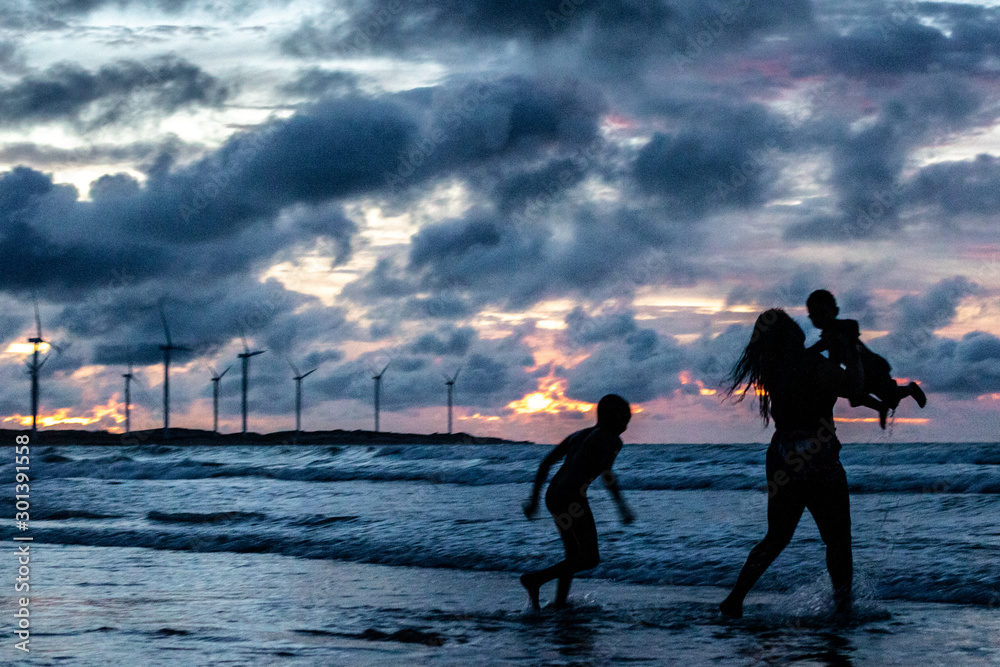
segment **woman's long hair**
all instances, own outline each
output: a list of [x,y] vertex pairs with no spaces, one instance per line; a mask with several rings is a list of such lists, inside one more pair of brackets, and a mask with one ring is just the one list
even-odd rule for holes
[[801,328],[784,310],[775,308],[765,311],[757,318],[750,341],[734,366],[730,375],[731,384],[727,391],[727,395],[739,394],[738,401],[742,400],[752,388],[759,399],[759,411],[765,425],[769,423],[771,415],[771,392],[774,388],[780,366],[790,346],[796,342],[801,346],[805,338]]

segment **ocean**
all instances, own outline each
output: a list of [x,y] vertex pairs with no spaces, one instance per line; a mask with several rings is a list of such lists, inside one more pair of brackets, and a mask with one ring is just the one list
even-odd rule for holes
[[[792,542],[750,594],[741,621],[723,620],[716,611],[751,548],[767,529],[763,444],[625,445],[615,465],[624,494],[639,520],[624,527],[599,480],[589,492],[600,536],[602,564],[574,583],[570,609],[532,612],[516,575],[561,560],[561,543],[548,514],[528,522],[520,511],[539,462],[550,447],[538,445],[264,446],[181,447],[159,444],[121,447],[34,446],[31,453],[31,664],[180,664],[399,665],[797,664],[1000,665],[1000,444],[908,443],[845,444],[841,455],[851,487],[857,614],[846,624],[832,618],[822,542],[807,512]],[[3,528],[11,587],[16,573],[13,520]],[[10,619],[5,658],[22,658]],[[0,479],[14,480],[14,452],[0,466]],[[542,589],[543,604],[554,596],[554,583]]]

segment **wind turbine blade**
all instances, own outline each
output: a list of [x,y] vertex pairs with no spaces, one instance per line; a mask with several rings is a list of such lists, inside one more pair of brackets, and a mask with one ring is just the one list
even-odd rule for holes
[[290,359],[286,359],[287,362],[292,369],[296,377],[299,377],[301,374],[298,369],[295,365]]
[[247,353],[249,352],[249,348],[246,337],[245,335],[241,335],[242,343],[243,341],[244,352]]
[[319,368],[315,368],[300,376],[302,378],[304,378],[316,371]]
[[388,367],[389,363],[387,363],[383,368],[381,372],[379,373],[379,377],[380,377],[384,374]]
[[457,369],[452,379],[453,384],[457,379],[461,370],[461,366],[459,369]]
[[232,367],[233,366],[229,366],[223,371],[221,375],[217,376],[221,379]]
[[162,324],[164,331],[167,344],[168,347],[172,347],[172,342],[166,317],[162,301],[159,304],[159,312]]
[[38,339],[42,339],[42,330],[41,323],[40,314],[37,301],[37,297],[34,300],[34,308],[36,325],[37,337]]

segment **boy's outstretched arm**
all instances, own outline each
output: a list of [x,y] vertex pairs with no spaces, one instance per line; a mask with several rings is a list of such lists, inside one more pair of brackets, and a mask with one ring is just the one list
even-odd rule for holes
[[567,438],[550,452],[543,460],[540,464],[535,478],[532,491],[529,500],[524,503],[523,508],[525,514],[527,518],[532,519],[537,510],[539,497],[541,489],[547,479],[550,468],[557,462],[565,456],[568,451],[570,439]]
[[610,468],[603,472],[601,476],[604,484],[610,493],[619,510],[621,518],[623,524],[627,525],[632,523],[636,518],[634,513],[629,507],[621,493],[617,478]]

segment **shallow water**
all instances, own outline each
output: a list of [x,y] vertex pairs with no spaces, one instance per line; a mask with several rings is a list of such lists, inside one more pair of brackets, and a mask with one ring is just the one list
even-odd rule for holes
[[245,664],[283,659],[304,664],[383,664],[387,661],[452,664],[599,664],[626,659],[660,665],[665,654],[691,664],[851,664],[999,664],[1000,447],[993,445],[846,445],[842,455],[852,488],[855,559],[863,623],[837,628],[828,616],[828,586],[818,531],[805,516],[794,541],[761,581],[741,623],[720,623],[714,607],[764,528],[763,445],[625,446],[616,466],[625,493],[640,519],[623,528],[599,482],[590,493],[601,536],[602,564],[574,587],[575,610],[529,614],[513,573],[553,562],[562,552],[551,520],[526,521],[519,510],[545,446],[472,446],[115,448],[55,447],[35,449],[32,464],[34,658],[69,656],[105,665],[111,656],[147,664]]

